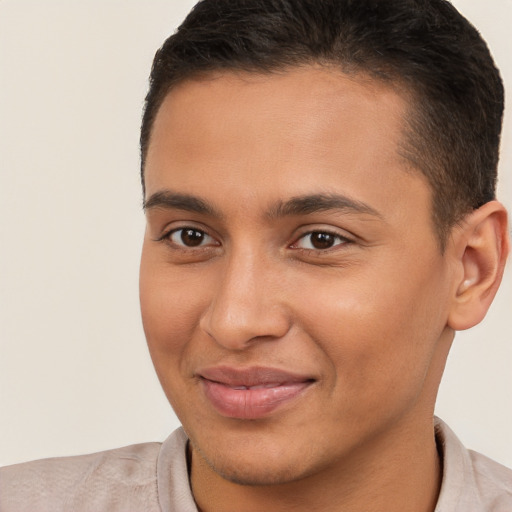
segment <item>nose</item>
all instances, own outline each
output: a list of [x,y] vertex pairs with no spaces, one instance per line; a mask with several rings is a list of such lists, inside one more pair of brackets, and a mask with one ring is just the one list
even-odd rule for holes
[[291,323],[284,299],[284,288],[279,278],[279,270],[276,265],[248,250],[243,254],[233,254],[223,262],[222,271],[217,274],[211,294],[211,300],[200,321],[200,328],[220,345],[230,350],[243,350],[259,340],[276,340],[284,336],[289,330]]

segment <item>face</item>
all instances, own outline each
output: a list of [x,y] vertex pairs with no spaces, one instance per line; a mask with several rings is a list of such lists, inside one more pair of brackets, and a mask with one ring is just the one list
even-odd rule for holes
[[145,168],[147,225],[141,265],[140,290],[144,327],[153,362],[166,394],[192,442],[193,450],[220,475],[240,483],[274,483],[292,481],[342,464],[378,442],[432,420],[433,405],[442,367],[441,343],[452,335],[446,327],[450,278],[449,259],[440,252],[432,222],[430,189],[420,173],[410,169],[399,153],[407,101],[387,87],[361,77],[349,77],[337,71],[307,67],[277,75],[221,74],[206,80],[184,82],[167,96],[155,120]]

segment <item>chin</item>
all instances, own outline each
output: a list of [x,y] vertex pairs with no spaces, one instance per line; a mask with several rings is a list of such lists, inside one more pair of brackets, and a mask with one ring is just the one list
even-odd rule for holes
[[307,455],[303,450],[283,449],[282,445],[278,447],[261,446],[257,442],[243,449],[235,445],[226,447],[221,452],[210,445],[202,449],[192,442],[192,449],[203,462],[218,475],[224,479],[237,485],[252,486],[269,486],[282,485],[298,481],[316,472],[313,464],[308,462]]
[[265,474],[251,475],[253,474],[237,473],[229,474],[218,473],[221,477],[235,484],[242,486],[262,487],[269,486],[275,486],[287,484],[301,479],[299,478],[292,478],[291,475],[268,475],[268,469],[266,469]]
[[288,484],[302,479],[308,475],[301,472],[299,467],[287,467],[263,464],[257,465],[253,465],[241,467],[240,461],[229,461],[220,461],[217,463],[206,462],[210,465],[211,469],[224,479],[238,485],[247,486],[272,486]]

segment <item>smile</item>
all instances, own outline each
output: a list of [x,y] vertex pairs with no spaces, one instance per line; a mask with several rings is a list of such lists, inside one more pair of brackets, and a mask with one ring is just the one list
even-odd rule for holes
[[275,369],[258,367],[242,370],[225,367],[217,367],[204,370],[199,373],[203,390],[207,399],[218,413],[226,417],[242,419],[256,419],[264,417],[301,395],[315,380],[309,377],[295,375]]

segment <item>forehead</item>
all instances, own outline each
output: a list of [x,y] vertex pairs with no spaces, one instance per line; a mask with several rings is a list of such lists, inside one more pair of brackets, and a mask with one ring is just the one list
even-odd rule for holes
[[360,75],[351,76],[330,68],[304,67],[295,68],[279,74],[221,73],[202,79],[183,82],[168,94],[155,119],[147,155],[145,172],[147,197],[163,188],[179,185],[181,192],[199,195],[212,193],[211,185],[222,188],[222,194],[234,193],[243,202],[255,196],[270,199],[316,192],[325,193],[340,185],[344,194],[358,198],[361,194],[371,201],[384,190],[399,192],[413,179],[420,182],[421,187],[427,186],[419,172],[411,173],[408,161],[400,155],[409,103],[401,90]]
[[[207,151],[206,142],[216,143],[216,135],[226,137],[219,130],[220,125],[225,129],[232,128],[233,132],[251,136],[255,145],[263,141],[264,134],[267,144],[271,138],[292,141],[307,141],[327,147],[336,124],[351,123],[354,134],[366,133],[368,139],[379,137],[379,129],[383,122],[387,123],[386,141],[391,151],[397,150],[401,140],[408,103],[405,98],[405,90],[395,85],[386,85],[363,74],[348,75],[336,69],[313,66],[305,66],[278,73],[261,74],[242,72],[213,73],[202,79],[185,81],[174,87],[164,100],[156,116],[148,150],[148,160],[161,148],[161,144],[168,145],[169,141],[160,137],[171,129],[179,128],[174,135],[175,144],[185,150],[195,148],[195,143],[200,143],[203,151]],[[200,132],[201,139],[188,137],[188,131]]]

